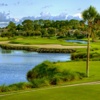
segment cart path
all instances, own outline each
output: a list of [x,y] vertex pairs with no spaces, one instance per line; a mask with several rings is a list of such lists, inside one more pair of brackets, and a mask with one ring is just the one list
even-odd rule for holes
[[3,41],[1,42],[0,43],[1,44],[7,44],[11,46],[26,46],[33,47],[46,48],[53,48],[64,49],[68,49],[81,48],[87,48],[87,46],[66,46],[58,44],[43,44],[35,45],[37,44],[32,45],[28,45],[20,44],[12,44],[8,42],[10,41]]
[[95,85],[100,84],[100,81],[95,81],[97,82],[90,82],[77,84],[68,85],[60,86],[56,86],[45,88],[38,89],[25,91],[21,91],[17,92],[19,91],[15,92],[9,92],[8,94],[8,92],[4,94],[0,94],[0,97],[12,95],[17,94],[15,95],[20,94],[32,92],[44,90],[54,89],[57,88],[70,87],[80,86],[89,85]]

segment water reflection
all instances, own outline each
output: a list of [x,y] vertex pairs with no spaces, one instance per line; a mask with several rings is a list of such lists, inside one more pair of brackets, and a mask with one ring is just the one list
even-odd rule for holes
[[28,52],[20,50],[4,50],[0,48],[0,85],[3,84],[10,84],[18,82],[28,81],[26,79],[26,73],[29,72],[27,71],[31,69],[38,64],[44,61],[44,60],[57,61],[66,61],[70,60],[70,54],[56,53],[42,53],[32,52]]

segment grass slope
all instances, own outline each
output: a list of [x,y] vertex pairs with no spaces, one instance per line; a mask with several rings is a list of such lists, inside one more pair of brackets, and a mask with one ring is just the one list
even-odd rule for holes
[[37,37],[39,38],[33,37],[23,37],[19,38],[15,38],[10,41],[10,43],[19,44],[30,44],[28,45],[36,44],[34,45],[41,44],[55,44],[68,45],[73,45],[71,46],[78,45],[85,45],[87,44],[73,43],[69,43],[64,40],[60,39],[52,38],[48,39],[50,38],[43,38]]
[[[99,96],[100,90],[100,84],[96,85],[83,85],[68,87],[53,88],[49,89],[45,89],[45,88],[43,89],[29,92],[19,93],[18,92],[15,94],[3,96],[0,96],[0,100],[24,100],[22,99],[29,100],[57,100],[55,99],[60,100],[100,100],[100,94]],[[95,81],[100,81],[100,61],[91,61],[90,64],[90,76],[89,78],[85,78],[82,80],[71,82],[66,83],[65,85],[68,84],[80,83],[84,82]],[[82,61],[76,61],[72,62],[62,62],[54,63],[58,65],[61,70],[67,69],[75,71],[84,72],[85,74],[85,70],[86,62]]]
[[29,92],[23,93],[19,93],[7,96],[0,97],[0,100],[24,100],[22,99],[27,100],[100,100],[100,94],[99,96],[100,90],[100,86],[99,84],[97,85],[85,85],[81,86],[65,87],[58,88],[48,89],[40,90]]
[[[60,68],[60,69],[64,70],[62,69],[68,69],[74,71],[81,72],[85,73],[86,71],[86,61],[73,61],[71,62],[58,62],[57,64]],[[100,61],[90,61],[89,75],[89,78],[84,78],[84,79],[79,81],[79,82],[83,82],[96,81],[100,81]]]

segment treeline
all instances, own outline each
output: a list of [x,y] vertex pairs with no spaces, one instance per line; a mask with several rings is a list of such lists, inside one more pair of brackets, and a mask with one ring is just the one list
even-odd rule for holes
[[6,37],[7,35],[7,37],[20,36],[34,36],[49,37],[55,36],[56,37],[67,37],[65,36],[70,37],[82,38],[87,34],[84,34],[85,29],[86,31],[86,26],[83,21],[80,21],[73,19],[69,21],[68,20],[62,21],[45,20],[39,19],[41,20],[34,20],[34,21],[27,19],[29,20],[25,20],[20,24],[16,25],[14,22],[10,22],[8,26],[2,30],[1,35],[2,37]]
[[[33,20],[35,21],[31,20],[27,19],[28,20],[24,20],[21,24],[16,25],[14,22],[10,22],[6,28],[1,28],[0,31],[0,36],[3,37],[7,37],[22,36],[34,36],[49,37],[54,37],[54,36],[59,38],[64,37],[74,38],[79,39],[83,38],[87,36],[87,32],[88,28],[87,29],[87,25],[82,19],[81,21],[73,19],[71,20],[56,20],[58,21],[50,20],[41,20],[43,19],[37,20]],[[95,19],[94,23],[93,24],[91,37],[95,39],[95,36],[98,35],[96,36],[100,37],[100,27],[98,27],[100,24],[100,15],[98,15]],[[93,34],[97,34],[95,35]]]

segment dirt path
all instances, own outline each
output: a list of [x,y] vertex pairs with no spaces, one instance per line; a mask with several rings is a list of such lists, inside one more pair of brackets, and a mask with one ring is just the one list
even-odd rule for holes
[[0,41],[0,44],[8,44],[10,42],[8,41]]
[[57,44],[51,44],[37,45],[30,45],[16,44],[12,44],[8,42],[10,41],[2,41],[4,42],[0,42],[0,44],[6,44],[14,46],[29,46],[33,47],[46,48],[54,48],[63,49],[67,49],[80,48],[86,48],[88,46],[65,46]]
[[90,82],[77,84],[67,85],[61,86],[57,86],[46,88],[38,89],[26,91],[22,91],[18,92],[19,91],[15,92],[11,92],[4,94],[0,94],[0,97],[5,96],[13,95],[16,94],[16,95],[19,94],[31,92],[39,91],[43,90],[47,90],[57,88],[69,87],[82,86],[87,85],[91,85],[100,84],[100,81],[95,81],[97,82]]

